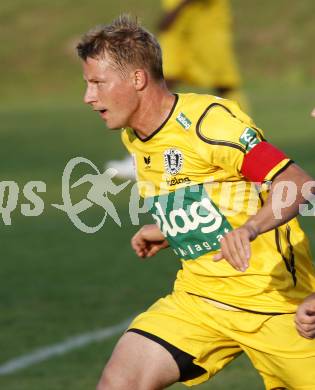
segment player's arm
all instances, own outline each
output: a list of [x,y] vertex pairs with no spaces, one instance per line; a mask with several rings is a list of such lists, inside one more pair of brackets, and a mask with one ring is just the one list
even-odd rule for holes
[[[302,188],[305,183],[313,182],[315,188],[315,183],[311,177],[295,164],[291,164],[283,171],[277,175],[272,184],[270,192],[265,203],[255,216],[251,217],[244,225],[224,236],[220,243],[221,247],[221,252],[213,257],[215,261],[223,259],[227,261],[236,269],[244,272],[249,267],[249,260],[251,255],[250,244],[258,235],[264,233],[284,224],[299,214],[299,205],[307,203],[312,195],[309,192],[310,198],[305,198],[302,193]],[[288,197],[294,197],[288,206],[284,206],[284,199],[288,199]],[[281,185],[281,182],[288,182],[287,186]],[[295,192],[291,195],[289,191]]]
[[132,237],[131,241],[131,245],[137,255],[142,258],[146,258],[154,256],[157,252],[169,246],[167,241],[157,225],[153,224],[145,225]]
[[199,2],[205,0],[182,0],[172,11],[165,13],[158,25],[159,31],[165,31],[169,29],[175,21],[184,8],[188,5],[194,2]]
[[[306,338],[310,339],[315,338],[315,292],[309,296],[300,304],[296,313],[295,320],[296,328],[300,335]],[[311,115],[315,118],[315,107],[312,111]]]
[[[236,269],[244,272],[249,265],[250,253],[250,241],[254,240],[258,235],[273,229],[289,221],[298,214],[300,205],[308,202],[313,196],[310,190],[305,199],[302,193],[302,188],[307,181],[315,184],[310,176],[295,164],[280,150],[265,140],[261,131],[255,125],[250,118],[243,113],[231,102],[219,100],[211,104],[201,118],[197,127],[197,135],[200,139],[198,146],[198,154],[212,166],[219,167],[240,180],[246,180],[256,183],[273,182],[266,202],[256,215],[249,218],[245,224],[225,235],[220,242],[221,251],[212,258],[217,261],[224,259]],[[282,197],[291,198],[291,202],[284,202]],[[282,193],[286,187],[289,189],[289,193]],[[282,182],[286,182],[287,186],[281,185]]]

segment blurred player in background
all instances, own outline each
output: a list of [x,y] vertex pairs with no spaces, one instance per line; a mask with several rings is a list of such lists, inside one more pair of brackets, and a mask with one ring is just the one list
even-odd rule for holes
[[[98,384],[98,390],[161,390],[178,381],[190,386],[201,383],[209,379],[244,351],[264,380],[266,389],[315,390],[315,275],[307,240],[296,219],[300,206],[308,208],[314,189],[312,179],[282,152],[265,140],[263,133],[235,102],[210,95],[186,94],[172,94],[167,88],[163,75],[161,50],[155,37],[125,15],[108,25],[88,32],[78,45],[78,53],[82,61],[84,78],[87,84],[84,100],[97,112],[110,129],[124,128],[122,138],[126,147],[135,157],[140,195],[151,207],[150,211],[156,223],[142,227],[132,239],[132,246],[138,256],[146,259],[169,245],[181,260],[182,268],[178,273],[172,293],[160,299],[146,311],[135,318],[127,331],[118,342]],[[261,195],[253,183],[270,186]],[[291,188],[286,192],[283,183]]]
[[159,40],[161,45],[163,56],[163,68],[166,81],[171,90],[175,84],[183,83],[213,91],[216,95],[236,101],[240,104],[241,108],[246,109],[243,95],[240,91],[241,81],[232,44],[232,31],[231,12],[228,0],[161,0],[165,12],[159,26],[160,30]]
[[[232,17],[228,0],[162,0],[162,6],[164,13],[158,27],[160,32],[159,39],[163,55],[163,70],[168,87],[172,90],[180,84],[187,84],[197,88],[202,88],[214,93],[218,96],[237,101],[241,108],[248,111],[248,106],[244,94],[241,90],[241,80],[232,44]],[[107,167],[116,169],[120,177],[134,179],[134,169],[131,157],[128,156],[121,160],[108,161]]]

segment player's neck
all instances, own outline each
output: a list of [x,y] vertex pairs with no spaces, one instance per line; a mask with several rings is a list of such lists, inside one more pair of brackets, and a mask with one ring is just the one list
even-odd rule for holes
[[144,139],[148,137],[162,125],[169,115],[175,102],[175,96],[169,91],[164,83],[162,84],[157,84],[147,89],[140,100],[139,106],[132,120],[131,126],[140,138]]

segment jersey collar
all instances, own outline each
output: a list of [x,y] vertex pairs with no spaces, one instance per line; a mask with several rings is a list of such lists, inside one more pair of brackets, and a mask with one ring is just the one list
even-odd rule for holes
[[136,132],[132,129],[133,132],[138,139],[142,142],[146,142],[153,138],[166,124],[172,115],[175,109],[179,98],[178,94],[173,94],[175,98],[173,105],[167,117],[159,127],[151,133],[148,137],[144,138],[140,138]]

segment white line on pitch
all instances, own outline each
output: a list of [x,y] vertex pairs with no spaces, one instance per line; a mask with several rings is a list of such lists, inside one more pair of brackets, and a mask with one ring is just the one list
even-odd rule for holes
[[125,330],[131,321],[131,317],[118,324],[91,332],[81,334],[67,339],[62,342],[37,349],[30,353],[8,361],[0,366],[0,375],[6,375],[25,368],[48,359],[52,357],[65,354],[70,351],[81,348],[89,344],[107,339]]

